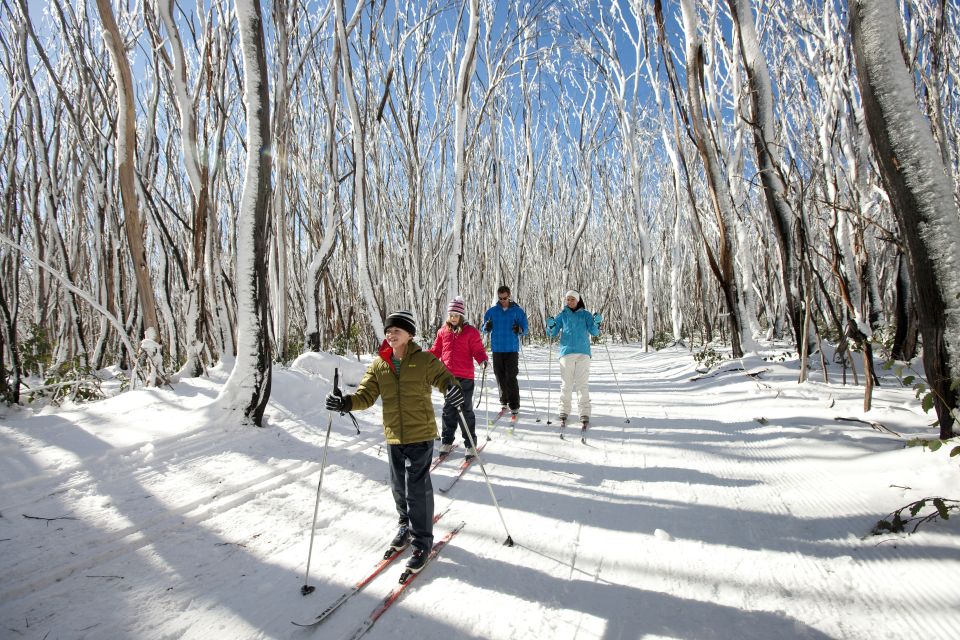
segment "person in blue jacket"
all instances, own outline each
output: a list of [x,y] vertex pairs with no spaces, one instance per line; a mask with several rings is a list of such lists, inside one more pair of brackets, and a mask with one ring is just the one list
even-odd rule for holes
[[501,405],[501,415],[509,409],[513,420],[517,416],[520,404],[520,395],[518,382],[520,338],[528,332],[528,323],[526,314],[522,307],[511,300],[511,289],[504,284],[497,289],[498,302],[486,311],[483,317],[483,331],[490,336],[490,342],[494,371],[498,386]]
[[590,422],[591,406],[588,387],[591,356],[590,337],[600,335],[601,313],[590,314],[586,309],[581,295],[575,290],[568,290],[565,295],[566,305],[556,317],[548,317],[546,321],[547,335],[553,337],[560,335],[560,348],[559,355],[561,375],[560,409],[559,416],[561,423],[565,422],[570,411],[573,391],[578,391],[580,421],[585,426]]

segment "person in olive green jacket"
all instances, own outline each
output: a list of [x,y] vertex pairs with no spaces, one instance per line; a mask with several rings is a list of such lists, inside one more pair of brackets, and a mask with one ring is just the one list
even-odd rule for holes
[[438,358],[412,341],[417,331],[415,319],[409,311],[399,311],[388,316],[385,323],[385,339],[377,358],[372,362],[353,394],[343,395],[329,394],[326,399],[326,409],[340,412],[366,409],[382,397],[384,429],[387,445],[393,496],[399,518],[399,530],[390,547],[398,552],[411,543],[414,548],[413,554],[406,567],[413,574],[422,570],[433,544],[434,497],[429,471],[433,455],[434,440],[437,436],[435,415],[431,398],[431,386],[444,392],[446,401],[458,407],[463,405],[463,393],[455,378]]

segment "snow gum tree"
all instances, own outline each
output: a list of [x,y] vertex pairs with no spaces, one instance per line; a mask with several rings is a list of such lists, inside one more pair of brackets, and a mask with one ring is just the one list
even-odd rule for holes
[[902,48],[903,37],[897,7],[893,0],[855,0],[850,7],[850,27],[866,121],[882,180],[906,246],[918,312],[925,370],[933,395],[942,439],[953,436],[954,413],[958,406],[960,373],[960,213],[953,197],[953,191],[929,124],[918,108],[911,73]]
[[774,99],[769,69],[761,49],[749,0],[728,0],[735,27],[739,35],[740,52],[749,82],[751,111],[751,126],[754,137],[754,148],[766,205],[778,245],[780,256],[780,273],[787,315],[793,329],[795,342],[799,349],[802,339],[800,276],[798,252],[793,231],[796,218],[787,196],[779,151],[779,144],[775,136]]
[[452,245],[447,258],[447,292],[450,297],[460,292],[460,271],[463,258],[463,240],[465,216],[466,163],[467,159],[466,144],[467,121],[469,116],[471,79],[476,65],[477,45],[479,34],[479,0],[470,0],[467,38],[459,65],[455,90],[455,112],[454,155],[455,169],[454,194],[451,237]]
[[153,329],[156,335],[160,336],[160,328],[157,316],[154,292],[144,240],[144,229],[139,212],[137,197],[136,156],[136,113],[131,69],[124,50],[123,40],[109,0],[97,0],[97,5],[105,31],[104,35],[113,65],[117,89],[118,114],[117,119],[117,166],[124,217],[124,226],[133,263],[144,326],[144,330]]
[[244,100],[247,116],[247,158],[243,189],[236,221],[237,358],[231,374],[221,392],[219,400],[226,409],[242,411],[245,419],[259,427],[270,395],[271,383],[271,351],[268,331],[269,293],[267,289],[268,213],[271,174],[269,97],[264,36],[259,0],[236,0],[236,11],[243,61]]
[[728,315],[732,353],[734,357],[742,357],[742,323],[740,311],[740,294],[734,271],[734,206],[728,182],[722,168],[718,150],[715,144],[716,136],[710,131],[705,114],[704,93],[704,49],[699,36],[699,18],[693,0],[683,0],[681,4],[686,38],[686,83],[689,108],[690,128],[705,168],[712,203],[717,223],[719,248],[716,261],[711,260],[711,267],[723,291]]

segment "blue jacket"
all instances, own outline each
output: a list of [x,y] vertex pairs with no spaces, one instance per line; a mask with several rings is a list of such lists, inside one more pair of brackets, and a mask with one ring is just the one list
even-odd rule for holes
[[487,321],[492,321],[491,342],[491,351],[495,353],[518,352],[520,346],[519,337],[513,330],[514,325],[519,325],[522,336],[528,333],[528,321],[524,310],[512,300],[505,310],[500,304],[496,304],[487,310],[483,317],[483,325],[485,333]]
[[575,353],[591,355],[590,336],[596,336],[600,335],[600,329],[594,320],[594,316],[583,308],[574,311],[568,307],[564,307],[562,311],[555,317],[555,324],[553,329],[547,328],[547,334],[552,337],[560,334],[560,357]]

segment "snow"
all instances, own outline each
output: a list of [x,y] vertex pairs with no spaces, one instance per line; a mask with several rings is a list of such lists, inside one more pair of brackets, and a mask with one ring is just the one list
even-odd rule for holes
[[[960,518],[924,524],[916,535],[869,536],[872,525],[895,509],[924,496],[957,498],[958,458],[904,446],[905,438],[935,434],[911,390],[886,377],[874,393],[874,410],[862,414],[862,387],[820,382],[796,383],[799,364],[775,348],[698,375],[689,352],[678,348],[645,354],[641,345],[610,345],[610,359],[599,352],[591,372],[593,419],[585,445],[574,431],[563,441],[543,412],[558,400],[558,381],[546,347],[524,347],[528,376],[521,374],[522,418],[512,435],[501,425],[481,455],[503,515],[501,522],[476,464],[448,495],[436,494],[436,509],[451,508],[435,529],[438,537],[462,520],[467,526],[368,633],[368,639],[545,638],[953,638],[960,627],[960,596],[954,584],[960,565]],[[328,414],[321,404],[338,366],[345,391],[358,383],[367,363],[327,354],[307,354],[287,368],[275,367],[272,397],[261,428],[225,424],[212,405],[229,373],[223,366],[167,387],[138,389],[80,407],[0,408],[0,634],[5,638],[340,638],[353,629],[394,585],[402,564],[396,563],[313,633],[289,623],[309,620],[373,566],[393,532],[395,517],[387,479],[379,405],[358,414],[359,436],[347,417],[334,416],[308,582],[317,590],[301,595]],[[435,487],[448,482],[464,449],[434,472]],[[485,403],[480,403],[478,432],[486,438]],[[496,402],[494,384],[488,375],[484,399]],[[901,435],[872,429],[873,421]],[[506,527],[517,545],[505,547]]]

